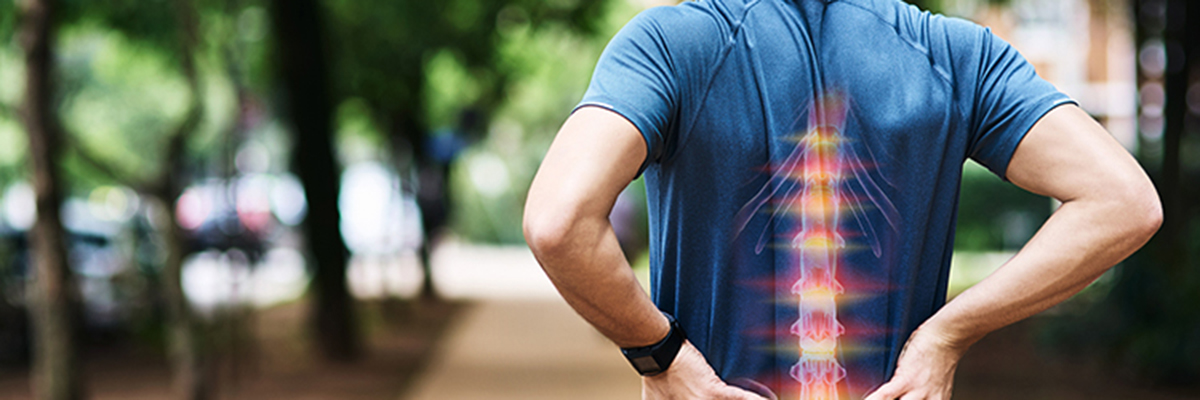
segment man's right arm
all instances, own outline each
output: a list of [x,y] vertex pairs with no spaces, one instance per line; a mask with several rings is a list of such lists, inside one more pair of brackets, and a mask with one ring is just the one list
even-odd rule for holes
[[526,202],[523,228],[528,243],[544,270],[567,302],[582,316],[603,334],[622,347],[639,347],[652,344],[666,336],[669,329],[668,321],[656,308],[637,282],[613,232],[608,216],[617,197],[636,175],[646,152],[641,136],[621,117],[609,111],[593,107],[584,107],[576,112],[566,121],[545,157],[531,186]]
[[[669,329],[668,321],[657,309],[638,283],[618,243],[608,217],[618,195],[635,177],[647,154],[646,144],[636,127],[623,117],[611,111],[595,107],[583,107],[570,116],[554,140],[532,184],[526,203],[524,222],[525,237],[538,261],[563,297],[585,319],[620,347],[641,347],[655,343],[667,336]],[[686,342],[666,372],[643,379],[643,398],[756,399],[760,397],[723,383],[695,347]]]

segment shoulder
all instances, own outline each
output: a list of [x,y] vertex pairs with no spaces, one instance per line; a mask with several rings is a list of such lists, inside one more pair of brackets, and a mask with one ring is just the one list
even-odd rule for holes
[[654,7],[641,12],[629,21],[614,40],[657,41],[674,49],[685,50],[724,42],[722,38],[727,36],[731,31],[729,21],[723,17],[719,2],[710,1],[685,2],[678,5]]
[[736,25],[744,15],[750,4],[744,4],[742,0],[703,0],[699,1],[684,1],[675,5],[651,7],[639,13],[632,21],[655,23],[670,26],[684,27],[695,25],[710,25],[714,27],[718,25]]
[[907,40],[933,46],[944,44],[962,45],[969,44],[978,44],[985,35],[989,34],[987,29],[973,22],[955,17],[949,17],[924,11],[913,5],[899,0],[841,0],[836,3],[844,6],[849,9],[854,9],[865,17],[874,18],[878,22],[892,27],[898,35]]
[[715,60],[723,48],[731,43],[730,25],[715,1],[696,2],[685,2],[679,5],[654,7],[641,12],[626,24],[612,39],[605,50],[608,60],[621,60],[620,64],[648,66],[667,73],[675,80],[687,80],[703,75],[705,68]]
[[963,83],[970,83],[986,60],[993,56],[992,53],[1005,50],[1006,43],[994,36],[989,29],[967,20],[930,13],[898,0],[842,0],[838,2],[849,8],[857,8],[860,14],[869,15],[880,23],[888,25],[902,41],[928,57],[934,68],[951,80]]

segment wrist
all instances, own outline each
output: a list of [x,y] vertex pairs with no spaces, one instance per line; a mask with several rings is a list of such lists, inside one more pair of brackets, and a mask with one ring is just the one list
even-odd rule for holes
[[669,334],[672,327],[672,319],[668,318],[666,314],[660,311],[655,313],[655,317],[648,330],[638,330],[630,333],[635,335],[620,341],[613,340],[620,348],[638,348],[651,346],[664,340]]
[[622,353],[629,361],[638,373],[644,376],[652,376],[666,371],[679,353],[686,341],[686,336],[680,326],[670,314],[661,313],[668,322],[668,331],[664,337],[656,342],[646,346],[621,348]]
[[920,326],[913,334],[925,336],[940,347],[950,352],[956,357],[960,357],[976,342],[984,336],[955,321],[944,318],[935,315]]

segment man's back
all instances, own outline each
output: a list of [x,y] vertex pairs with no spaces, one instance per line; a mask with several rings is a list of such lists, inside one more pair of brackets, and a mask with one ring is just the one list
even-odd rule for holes
[[659,308],[677,316],[689,338],[727,382],[760,382],[782,397],[794,398],[801,387],[816,388],[826,382],[857,399],[886,380],[908,335],[944,303],[961,166],[969,156],[1002,175],[1020,139],[1043,114],[1071,100],[1040,79],[1013,49],[973,23],[929,15],[896,0],[758,0],[708,0],[648,10],[633,20],[614,38],[597,66],[592,85],[580,106],[599,106],[626,116],[645,137],[648,154],[645,169],[651,227],[652,295]]

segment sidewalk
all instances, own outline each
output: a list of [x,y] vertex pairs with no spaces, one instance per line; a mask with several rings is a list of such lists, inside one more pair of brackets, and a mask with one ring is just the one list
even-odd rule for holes
[[442,293],[449,297],[476,300],[476,304],[464,312],[441,343],[434,360],[418,378],[411,391],[401,395],[400,400],[443,400],[640,399],[640,380],[613,344],[588,325],[559,297],[541,271],[527,249],[515,247],[462,247],[450,244],[434,255],[436,278]]

